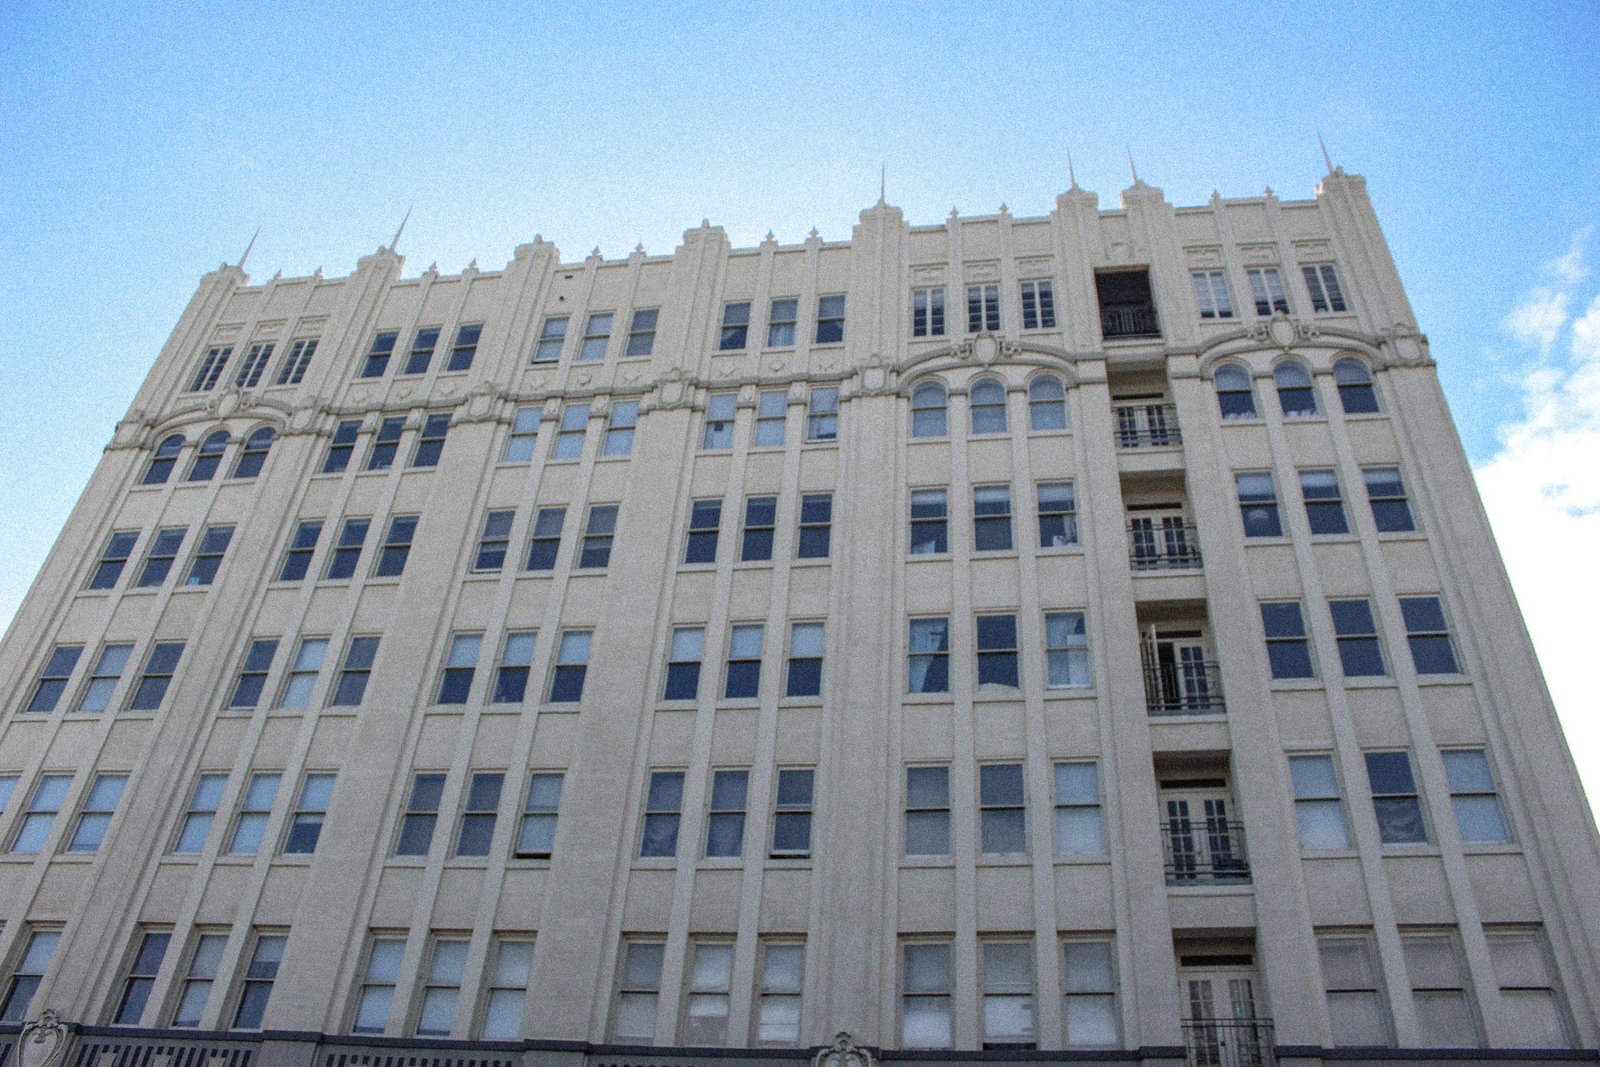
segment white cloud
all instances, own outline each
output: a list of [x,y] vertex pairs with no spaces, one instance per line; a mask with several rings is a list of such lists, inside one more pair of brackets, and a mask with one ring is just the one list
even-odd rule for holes
[[1536,345],[1546,354],[1550,351],[1567,320],[1569,297],[1567,293],[1546,288],[1538,288],[1528,293],[1523,299],[1504,319],[1502,326],[1512,337],[1525,344]]
[[1569,285],[1574,285],[1584,280],[1588,273],[1585,257],[1587,242],[1595,228],[1591,225],[1580,228],[1573,234],[1566,252],[1545,264],[1543,269]]

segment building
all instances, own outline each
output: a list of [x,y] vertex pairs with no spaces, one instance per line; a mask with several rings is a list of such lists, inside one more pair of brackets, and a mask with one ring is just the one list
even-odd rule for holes
[[0,651],[6,701],[0,727],[0,1015],[12,1029],[48,1008],[68,1022],[74,1067],[420,1064],[746,1064],[805,1061],[843,1031],[835,1061],[1061,1060],[1180,1065],[1421,1063],[1438,1050],[1456,1064],[1600,1059],[1600,848],[1415,319],[1359,178],[1333,169],[1307,202],[1267,195],[1178,209],[1137,179],[1111,211],[1074,183],[1047,217],[979,216],[914,227],[883,201],[863,212],[850,241],[733,248],[717,226],[691,228],[674,254],[567,262],[537,238],[500,270],[405,278],[393,247],[363,258],[352,276],[250,279],[229,265],[205,276],[113,439]]

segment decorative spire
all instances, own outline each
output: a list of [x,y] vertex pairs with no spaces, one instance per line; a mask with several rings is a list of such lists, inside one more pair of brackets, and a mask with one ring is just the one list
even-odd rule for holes
[[1125,146],[1125,150],[1129,164],[1134,186],[1141,184],[1131,152],[1131,148]]
[[1079,191],[1079,186],[1075,174],[1072,156],[1070,150],[1067,153],[1067,159],[1069,167],[1070,191]]
[[260,232],[260,226],[257,230],[248,243],[237,265],[237,269],[242,270],[247,259]]
[[878,204],[881,207],[886,205],[886,163],[881,163],[880,168],[880,194]]
[[408,209],[394,236],[389,247],[390,253],[395,253],[396,248],[412,209],[408,207]]
[[1333,165],[1324,141],[1322,135],[1318,131],[1318,140],[1329,176],[1333,176],[1335,171],[1334,165]]

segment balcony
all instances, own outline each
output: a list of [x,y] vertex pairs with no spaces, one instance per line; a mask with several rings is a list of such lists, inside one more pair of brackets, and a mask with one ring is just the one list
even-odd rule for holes
[[1273,1021],[1265,1019],[1242,1018],[1238,1019],[1218,1019],[1186,1020],[1182,1023],[1188,1067],[1276,1067]]
[[1167,884],[1173,886],[1216,885],[1245,885],[1251,881],[1242,823],[1207,817],[1202,818],[1170,817],[1161,821],[1160,828],[1163,844]]
[[1152,716],[1175,716],[1224,714],[1225,707],[1218,663],[1195,659],[1185,659],[1174,662],[1146,663],[1144,671],[1148,713]]
[[1105,340],[1159,337],[1160,332],[1147,268],[1097,272],[1095,276],[1097,299],[1101,315],[1102,335]]
[[1179,570],[1199,568],[1202,564],[1196,527],[1179,519],[1166,517],[1133,519],[1128,526],[1130,545],[1130,565],[1134,571]]
[[1182,441],[1176,409],[1171,403],[1159,402],[1119,404],[1114,407],[1116,442],[1118,447],[1124,449],[1178,446]]
[[1102,336],[1106,339],[1139,338],[1160,337],[1160,332],[1155,309],[1152,304],[1123,304],[1119,305],[1105,305],[1101,307]]

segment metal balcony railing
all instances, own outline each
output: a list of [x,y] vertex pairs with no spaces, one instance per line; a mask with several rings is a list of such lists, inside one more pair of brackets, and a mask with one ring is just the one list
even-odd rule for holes
[[1133,519],[1128,525],[1130,543],[1130,564],[1134,571],[1191,569],[1200,567],[1202,563],[1196,526],[1177,520]]
[[1116,442],[1119,448],[1161,447],[1180,445],[1182,440],[1176,409],[1173,404],[1161,402],[1116,405],[1114,411],[1116,423]]
[[1160,336],[1160,330],[1154,306],[1148,303],[1132,304],[1101,304],[1102,333],[1104,338]]
[[1265,1019],[1244,1018],[1240,1019],[1186,1020],[1182,1024],[1189,1067],[1276,1067],[1273,1021]]
[[1146,664],[1144,671],[1148,713],[1153,716],[1193,715],[1219,714],[1225,712],[1219,665],[1209,661],[1185,661],[1176,663]]
[[1168,885],[1224,884],[1244,884],[1251,881],[1242,823],[1213,818],[1186,818],[1170,817],[1160,821]]

